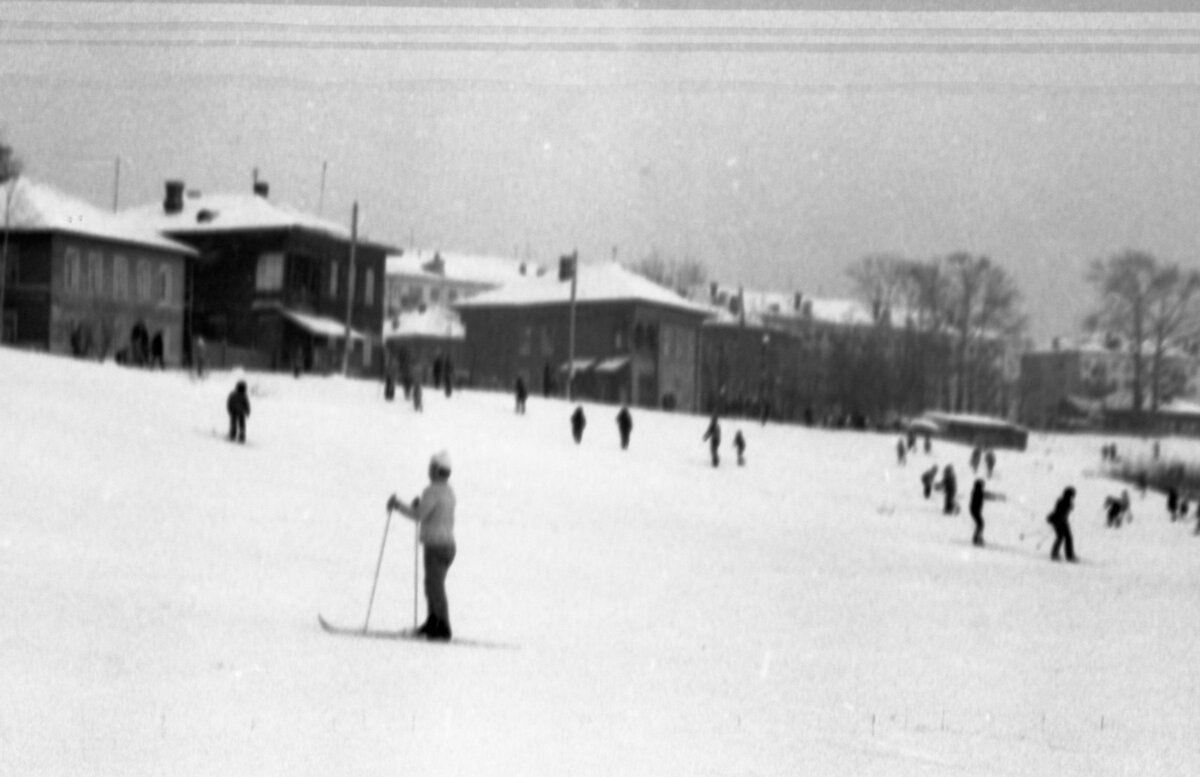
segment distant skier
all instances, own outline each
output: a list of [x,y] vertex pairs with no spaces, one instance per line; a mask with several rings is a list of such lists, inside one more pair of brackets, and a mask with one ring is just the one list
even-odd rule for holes
[[443,376],[444,392],[446,397],[451,397],[453,392],[454,384],[454,368],[451,360],[448,355],[444,360],[443,365]]
[[969,461],[972,473],[977,473],[982,457],[982,450],[977,444],[972,450]]
[[986,469],[986,473],[989,480],[993,475],[993,474],[997,459],[996,455],[993,449],[989,448],[984,452],[984,461]]
[[984,480],[976,478],[969,501],[969,513],[975,525],[975,530],[972,541],[975,546],[984,546],[983,534],[984,530],[983,505],[985,500],[998,500],[1003,499],[1003,495],[987,491],[984,486]]
[[719,466],[719,455],[718,451],[720,446],[721,432],[717,414],[713,413],[709,426],[701,439],[709,442],[712,464],[713,468]]
[[1131,518],[1130,509],[1130,504],[1128,491],[1124,490],[1121,497],[1108,496],[1105,500],[1106,522],[1107,527],[1112,528],[1120,528],[1127,518]]
[[956,497],[957,495],[957,482],[955,473],[952,465],[947,464],[943,470],[942,479],[939,484],[944,496],[944,506],[943,511],[945,515],[952,515],[957,513],[959,509]]
[[746,441],[740,429],[735,434],[733,443],[737,456],[737,462],[738,466],[744,466],[745,463],[744,452],[746,448]]
[[908,451],[912,451],[915,450],[916,444],[916,436],[914,432],[910,429],[907,433],[906,438],[906,446]]
[[905,465],[907,452],[904,439],[902,437],[897,443],[896,449],[898,460],[899,465]]
[[430,483],[411,506],[403,504],[393,492],[388,502],[388,511],[396,510],[420,525],[419,540],[424,549],[425,589],[428,617],[415,633],[430,640],[447,641],[452,637],[445,583],[448,571],[456,556],[454,532],[456,497],[448,482],[451,472],[451,462],[447,452],[441,451],[431,458],[428,471]]
[[413,383],[412,390],[412,398],[414,410],[416,412],[423,412],[423,390],[421,381],[418,380]]
[[1057,501],[1053,510],[1047,517],[1047,521],[1055,531],[1055,541],[1051,549],[1050,558],[1055,561],[1059,560],[1060,548],[1064,550],[1067,562],[1073,562],[1077,560],[1074,553],[1073,539],[1069,523],[1069,517],[1073,507],[1073,501],[1076,493],[1074,487],[1067,487]]
[[934,485],[937,476],[938,468],[936,464],[922,473],[921,478],[925,499],[931,498]]
[[156,331],[151,341],[151,359],[150,364],[151,368],[157,367],[160,369],[165,369],[164,352],[164,339],[161,331]]
[[924,452],[927,454],[931,453],[931,435],[925,433],[924,438]]
[[528,395],[527,387],[522,377],[518,376],[516,380],[515,390],[516,404],[516,414],[525,414],[526,406],[526,402]]
[[616,417],[622,449],[627,449],[629,444],[633,423],[631,415],[627,406],[622,406]]
[[1170,516],[1170,520],[1174,522],[1178,519],[1179,503],[1179,495],[1177,490],[1173,485],[1167,489],[1166,505]]
[[572,433],[574,440],[577,444],[581,443],[584,430],[586,426],[586,418],[582,406],[577,406],[571,417],[571,423]]
[[230,419],[229,440],[245,444],[246,420],[251,411],[246,385],[244,381],[239,381],[234,389],[227,398],[227,410]]

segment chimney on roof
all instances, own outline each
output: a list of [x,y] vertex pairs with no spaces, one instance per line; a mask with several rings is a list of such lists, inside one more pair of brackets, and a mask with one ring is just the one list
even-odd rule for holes
[[258,181],[256,180],[253,185],[253,191],[255,195],[265,199],[268,198],[269,192],[269,184],[265,181]]
[[803,300],[803,296],[802,292],[796,291],[793,295],[793,311],[797,311],[801,310]]
[[176,214],[182,211],[183,207],[183,198],[185,186],[183,181],[175,180],[169,180],[165,182],[165,197],[163,205],[164,212],[168,214]]

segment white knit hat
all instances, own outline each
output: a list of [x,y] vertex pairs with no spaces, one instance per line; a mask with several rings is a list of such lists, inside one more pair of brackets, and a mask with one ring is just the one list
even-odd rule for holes
[[433,455],[431,462],[432,465],[439,469],[448,472],[452,470],[451,461],[448,452],[443,450]]

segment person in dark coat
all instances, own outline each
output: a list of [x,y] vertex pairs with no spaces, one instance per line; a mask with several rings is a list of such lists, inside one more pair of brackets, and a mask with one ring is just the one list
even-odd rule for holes
[[718,451],[720,444],[721,432],[717,414],[713,413],[709,426],[701,439],[709,442],[712,464],[715,467],[719,466],[719,455]]
[[157,367],[161,369],[165,369],[164,352],[164,343],[163,336],[161,331],[156,331],[151,342],[151,368]]
[[443,376],[444,392],[446,397],[451,397],[453,390],[454,379],[453,364],[448,356],[444,359],[443,366]]
[[1059,560],[1060,548],[1064,550],[1067,562],[1076,562],[1073,544],[1073,539],[1069,523],[1069,516],[1072,510],[1075,491],[1074,487],[1067,487],[1056,503],[1047,520],[1055,532],[1055,541],[1051,549],[1050,558],[1055,561]]
[[526,406],[526,402],[528,395],[527,387],[522,377],[518,376],[516,380],[515,388],[516,410],[516,414],[525,414]]
[[1173,486],[1168,488],[1166,504],[1172,522],[1176,521],[1179,516],[1179,495],[1176,488]]
[[229,440],[245,444],[246,420],[251,410],[245,382],[240,380],[227,398],[227,409],[230,420]]
[[422,383],[418,380],[413,382],[412,391],[412,398],[414,411],[419,412],[423,412],[423,392]]
[[907,450],[904,439],[902,437],[897,443],[897,448],[896,446],[898,461],[902,465],[906,464],[906,458]]
[[623,406],[616,416],[616,420],[619,431],[622,449],[627,449],[633,425],[632,417],[627,406]]
[[735,434],[733,443],[737,456],[737,462],[738,466],[744,466],[745,462],[744,456],[744,452],[746,448],[746,441],[740,429]]
[[931,497],[937,475],[938,469],[937,465],[935,464],[921,474],[921,480],[923,488],[924,498],[928,499]]
[[944,469],[940,486],[944,496],[944,505],[943,512],[947,515],[952,515],[958,512],[958,506],[956,497],[957,493],[957,485],[956,476],[952,465],[947,464]]
[[969,513],[975,525],[975,530],[972,541],[975,546],[984,546],[983,538],[984,524],[982,512],[985,500],[994,500],[1003,498],[998,494],[986,491],[984,487],[984,480],[976,478],[969,501]]
[[582,406],[577,406],[571,417],[571,423],[572,433],[574,440],[577,444],[581,443],[584,430],[586,426],[586,418]]

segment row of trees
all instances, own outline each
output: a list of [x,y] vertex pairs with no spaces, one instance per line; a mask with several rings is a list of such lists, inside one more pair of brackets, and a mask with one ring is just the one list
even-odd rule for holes
[[7,261],[12,201],[16,186],[16,182],[22,170],[22,166],[12,147],[0,136],[0,185],[5,188],[3,235],[0,239],[0,342],[4,341],[5,318],[4,313],[5,285],[8,274]]
[[1003,405],[1004,359],[1013,352],[1028,322],[1020,307],[1021,296],[1010,274],[988,257],[960,251],[927,259],[914,259],[889,253],[864,256],[847,271],[861,299],[869,306],[877,329],[875,356],[879,361],[877,380],[898,382],[896,396],[892,401],[901,410],[916,410],[933,406],[959,411],[1005,412]]

